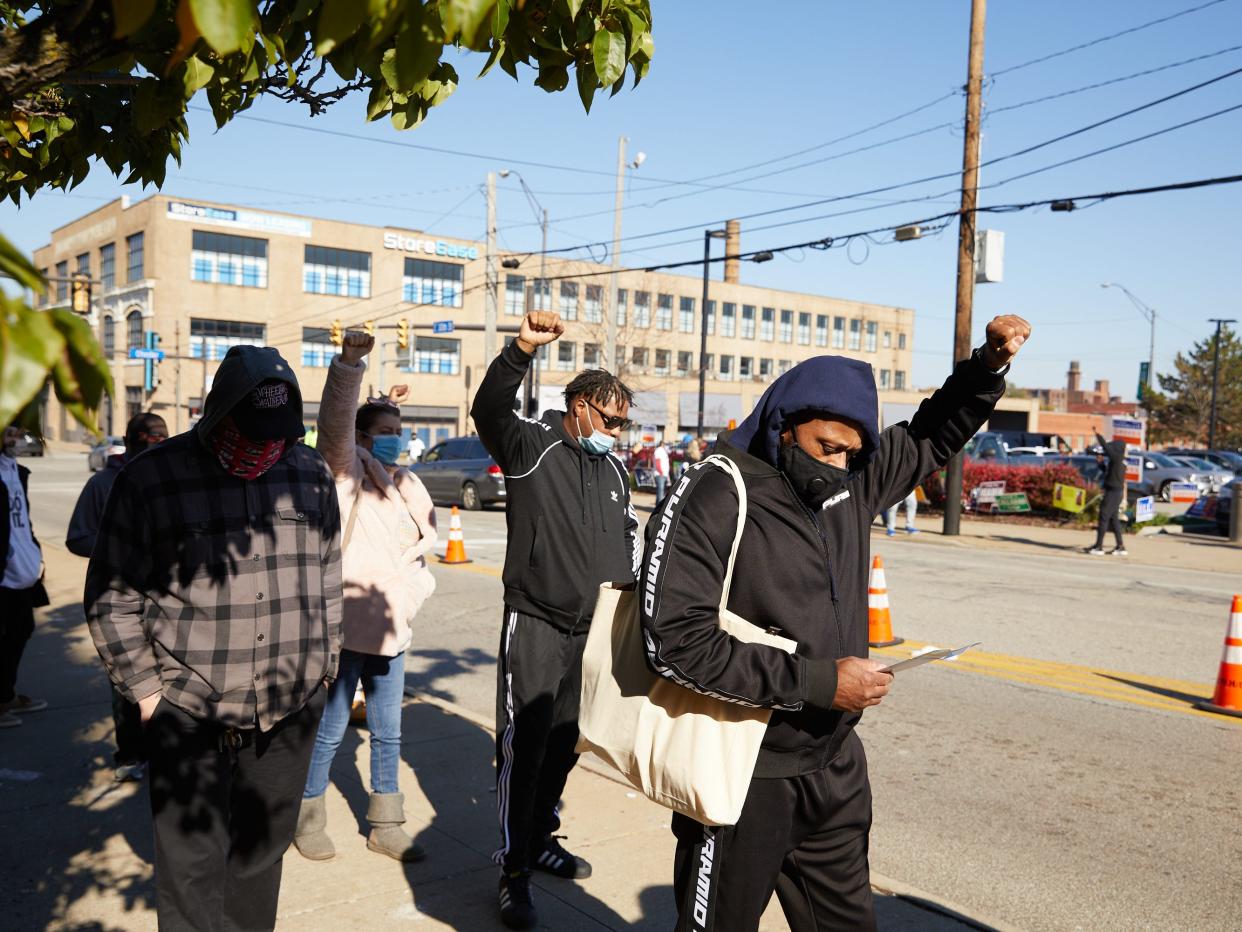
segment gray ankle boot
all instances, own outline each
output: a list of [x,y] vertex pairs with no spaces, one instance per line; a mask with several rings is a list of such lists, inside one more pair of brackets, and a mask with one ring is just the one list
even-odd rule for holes
[[325,860],[333,858],[335,854],[334,846],[326,831],[326,795],[310,798],[304,798],[301,803],[294,839],[294,845],[302,856],[314,860]]
[[369,849],[389,856],[402,862],[412,862],[422,860],[426,853],[401,827],[405,820],[403,810],[403,793],[383,794],[371,793],[366,817],[372,828],[366,845]]

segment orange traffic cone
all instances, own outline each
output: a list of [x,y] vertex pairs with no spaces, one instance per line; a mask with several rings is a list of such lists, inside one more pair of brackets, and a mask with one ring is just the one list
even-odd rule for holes
[[1204,700],[1196,703],[1197,707],[1208,711],[1242,717],[1242,595],[1234,594],[1230,617],[1226,631],[1224,649],[1214,695],[1211,701]]
[[448,564],[465,564],[473,562],[466,555],[460,516],[457,506],[452,506],[450,522],[449,536],[445,555],[440,558],[440,562]]
[[877,555],[874,559],[868,590],[869,643],[871,647],[884,647],[902,644],[905,639],[894,637],[892,630],[890,611],[883,565],[881,557]]

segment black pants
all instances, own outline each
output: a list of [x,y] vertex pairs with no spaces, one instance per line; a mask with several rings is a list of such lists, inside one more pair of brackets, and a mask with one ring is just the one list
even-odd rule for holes
[[126,699],[115,686],[111,684],[111,704],[117,750],[114,754],[114,763],[118,766],[143,762],[146,758],[145,745],[140,712],[138,705]]
[[1119,514],[1119,510],[1124,494],[1125,489],[1106,489],[1103,493],[1103,497],[1100,507],[1095,548],[1102,549],[1106,533],[1111,529],[1115,536],[1117,549],[1124,549],[1124,539]]
[[827,769],[798,777],[753,779],[738,825],[710,828],[676,813],[672,821],[677,843],[674,878],[679,932],[754,932],[775,890],[791,932],[824,932],[828,930],[874,930],[876,926],[869,879],[868,837],[871,821],[871,795],[861,740],[852,733]]
[[532,858],[538,856],[548,836],[560,828],[558,805],[569,773],[577,760],[578,717],[581,682],[581,665],[586,633],[563,633],[547,622],[506,608],[501,635],[497,690],[497,799],[502,843],[492,858],[508,872],[528,870]]
[[12,702],[16,695],[17,672],[23,652],[34,630],[34,618],[33,603],[30,590],[14,589],[0,587],[0,704]]
[[[155,872],[159,929],[165,930],[271,930],[275,923],[284,854],[293,837],[314,739],[323,709],[325,690],[318,689],[303,708],[264,733],[252,729],[230,733],[217,724],[195,718],[162,699],[145,729],[156,852]],[[236,748],[228,738],[240,738],[241,746]]]

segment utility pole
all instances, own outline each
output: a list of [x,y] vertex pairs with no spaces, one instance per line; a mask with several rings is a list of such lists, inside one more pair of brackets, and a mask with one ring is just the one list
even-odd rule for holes
[[[1216,326],[1214,338],[1213,365],[1213,375],[1208,440],[1208,449],[1216,449],[1216,427],[1219,372],[1219,355],[1221,330],[1224,325],[1235,323],[1235,319],[1210,319]],[[1240,507],[1235,496],[1234,508]]]
[[602,368],[612,372],[618,371],[615,355],[618,331],[617,315],[620,260],[620,247],[627,137],[621,136],[618,142],[618,149],[614,217],[614,226],[611,258],[612,274],[610,278],[608,306],[606,312],[606,330],[603,363]]
[[725,238],[727,234],[725,229],[704,230],[703,283],[700,322],[700,337],[699,382],[697,420],[697,438],[702,441],[704,430],[705,400],[707,366],[707,344],[708,324],[710,249],[712,238]]
[[[972,0],[969,47],[967,91],[959,233],[955,321],[952,362],[954,366],[969,356],[971,351],[973,290],[975,277],[974,260],[980,129],[986,0]],[[960,534],[963,454],[959,452],[947,464],[945,483],[945,508],[943,532],[947,537]]]
[[498,280],[496,248],[496,174],[490,171],[487,175],[486,197],[487,202],[486,258],[485,263],[485,286],[486,298],[485,302],[484,367],[489,366],[496,352],[496,333],[498,310]]
[[[551,290],[546,275],[547,233],[548,223],[548,215],[546,209],[541,208],[541,227],[542,237],[541,241],[540,272],[541,290],[546,290],[549,311],[552,307],[552,301]],[[528,404],[527,417],[538,418],[539,412],[540,369],[537,355],[535,363],[531,368],[531,398]],[[552,350],[548,349],[549,357]]]

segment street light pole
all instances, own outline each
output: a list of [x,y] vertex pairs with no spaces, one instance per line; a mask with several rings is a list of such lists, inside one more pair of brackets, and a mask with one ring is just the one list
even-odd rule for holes
[[[1216,449],[1215,438],[1216,431],[1217,401],[1219,374],[1219,356],[1221,328],[1225,325],[1237,322],[1233,319],[1210,319],[1216,326],[1214,338],[1213,367],[1213,375],[1208,440],[1208,450]],[[1239,507],[1236,499],[1233,507]]]
[[1101,288],[1117,288],[1125,294],[1135,308],[1149,321],[1150,327],[1149,354],[1149,363],[1148,376],[1146,385],[1149,396],[1155,380],[1154,352],[1156,311],[1128,290],[1125,286],[1118,283],[1107,282],[1101,284]]
[[617,316],[621,246],[621,229],[625,174],[626,168],[636,169],[642,165],[646,157],[644,152],[638,152],[632,161],[626,163],[626,147],[627,137],[619,137],[614,212],[614,226],[612,246],[612,265],[611,283],[609,289],[609,303],[606,313],[604,356],[604,362],[602,367],[610,371],[619,371],[620,367],[615,358],[618,330]]
[[724,238],[727,232],[722,229],[704,231],[703,289],[702,294],[700,334],[700,355],[697,423],[697,438],[702,441],[704,430],[705,396],[707,365],[708,312],[709,290],[710,247],[712,238]]

